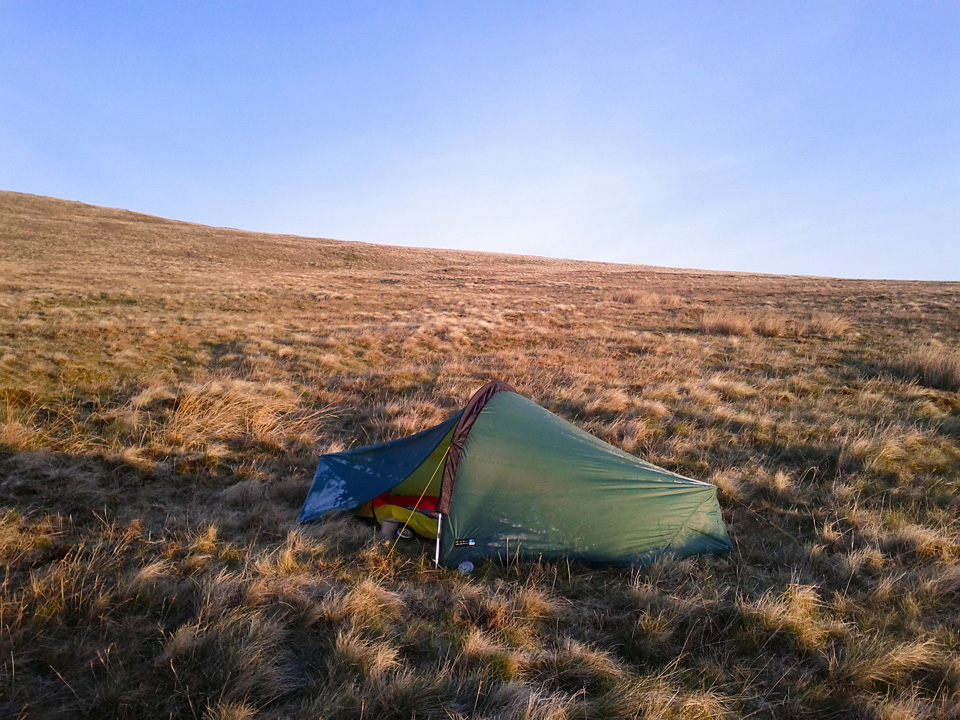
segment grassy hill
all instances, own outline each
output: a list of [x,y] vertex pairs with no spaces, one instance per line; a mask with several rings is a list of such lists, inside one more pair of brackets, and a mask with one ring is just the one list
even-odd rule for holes
[[[958,718],[960,702],[960,284],[846,280],[708,272],[379,246],[212,228],[42,197],[0,192],[0,717],[351,718]],[[571,562],[482,563],[471,576],[434,568],[429,543],[378,544],[374,528],[348,516],[295,526],[319,453],[403,436],[443,420],[489,379],[504,379],[543,406],[619,447],[670,469],[716,484],[735,550],[728,556],[666,561],[636,570],[590,568]]]

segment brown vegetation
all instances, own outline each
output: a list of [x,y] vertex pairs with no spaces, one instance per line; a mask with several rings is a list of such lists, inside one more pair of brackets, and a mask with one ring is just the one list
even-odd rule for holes
[[928,346],[895,359],[891,364],[896,372],[907,379],[917,381],[926,386],[951,391],[960,391],[960,352],[952,352],[941,346]]
[[700,317],[700,329],[704,332],[712,334],[735,335],[748,337],[756,333],[764,337],[803,336],[837,338],[851,330],[851,323],[843,317],[823,312],[813,312],[805,319],[795,320],[781,313],[764,309],[758,313],[726,310],[713,310],[702,313]]
[[[960,492],[960,405],[954,349],[960,336],[956,284],[857,281],[702,272],[365,245],[210,228],[38,197],[0,193],[0,676],[0,717],[371,718],[705,718],[772,717],[955,718],[960,699]],[[319,453],[406,435],[437,423],[493,377],[506,380],[550,410],[633,453],[673,470],[716,483],[735,547],[730,556],[663,561],[644,569],[589,568],[572,562],[481,563],[470,576],[433,568],[430,545],[414,540],[391,547],[377,543],[375,529],[349,516],[294,526]]]

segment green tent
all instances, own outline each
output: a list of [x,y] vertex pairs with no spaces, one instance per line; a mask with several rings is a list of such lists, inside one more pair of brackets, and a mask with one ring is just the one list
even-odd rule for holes
[[398,518],[426,536],[437,536],[436,562],[447,565],[483,558],[534,557],[569,557],[602,564],[648,564],[663,554],[688,555],[729,551],[730,545],[713,485],[674,474],[609,445],[517,394],[508,384],[494,381],[481,388],[464,408],[441,424],[407,438],[322,456],[311,488],[298,520],[305,523],[333,510],[350,510],[382,519]]

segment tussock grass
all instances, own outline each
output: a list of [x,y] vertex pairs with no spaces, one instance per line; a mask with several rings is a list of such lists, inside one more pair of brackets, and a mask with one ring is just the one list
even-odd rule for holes
[[841,316],[829,313],[821,312],[814,312],[808,321],[803,325],[803,333],[807,335],[834,337],[839,337],[850,331],[852,326],[849,320]]
[[784,315],[773,312],[766,312],[754,319],[751,326],[757,334],[767,337],[781,337],[787,335],[790,328],[790,319]]
[[792,584],[783,592],[775,594],[768,593],[753,602],[741,601],[741,611],[748,623],[748,627],[752,633],[759,629],[765,642],[769,641],[771,633],[789,638],[791,642],[808,651],[825,651],[832,636],[845,636],[849,631],[843,624],[832,620],[824,620],[823,603],[816,587]]
[[704,332],[716,334],[746,336],[754,335],[753,322],[751,318],[738,313],[727,311],[704,312],[700,320],[700,327]]
[[836,678],[860,688],[869,688],[881,685],[896,685],[904,677],[913,674],[919,674],[934,667],[943,660],[938,644],[931,640],[922,640],[903,642],[892,642],[873,637],[866,637],[848,645],[844,654],[837,658],[831,658],[831,671]]
[[639,290],[622,290],[611,295],[614,302],[639,308],[652,309],[658,308],[668,300],[663,297],[659,294],[654,292]]
[[[799,717],[950,718],[960,703],[960,667],[956,621],[960,590],[958,403],[949,365],[960,334],[955,284],[834,280],[688,271],[353,244],[208,228],[43,198],[0,192],[0,715],[14,717],[365,718],[684,718]],[[488,379],[503,378],[548,408],[632,454],[716,484],[735,547],[729,557],[665,558],[647,569],[601,568],[521,557],[500,565],[481,562],[471,576],[432,567],[432,543],[381,544],[375,527],[345,514],[294,526],[319,454],[407,435],[441,421]]]
[[960,391],[960,354],[950,351],[942,347],[930,346],[910,353],[894,361],[891,365],[897,374],[909,380],[914,380],[926,386],[949,391]]
[[777,338],[786,336],[806,337],[838,338],[848,333],[852,327],[849,320],[841,316],[820,311],[814,312],[803,318],[792,317],[776,311],[766,310],[751,313],[727,309],[701,311],[699,325],[703,332],[713,334],[749,337],[755,334],[766,337]]

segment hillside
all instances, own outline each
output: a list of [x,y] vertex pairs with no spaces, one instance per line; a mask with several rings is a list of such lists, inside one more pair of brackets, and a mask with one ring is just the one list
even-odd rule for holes
[[[693,271],[466,252],[400,248],[213,228],[36,196],[0,192],[0,664],[0,717],[367,718],[959,718],[960,696],[960,283],[862,281]],[[502,379],[559,416],[657,465],[716,484],[735,550],[728,556],[665,561],[630,571],[531,560],[481,565],[469,576],[432,567],[431,545],[415,539],[392,546],[377,544],[374,527],[340,516],[301,528],[293,523],[320,453],[399,437],[440,422],[489,379]]]

